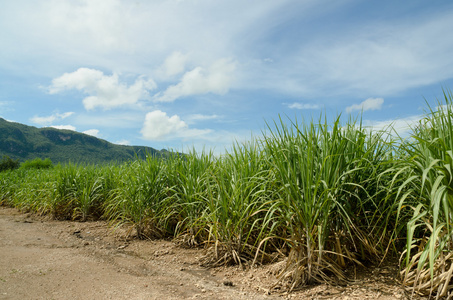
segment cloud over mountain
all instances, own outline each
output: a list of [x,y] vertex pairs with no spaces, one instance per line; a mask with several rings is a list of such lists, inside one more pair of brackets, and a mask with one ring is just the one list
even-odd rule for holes
[[170,117],[164,112],[159,110],[155,110],[146,114],[145,120],[141,132],[144,138],[148,140],[163,140],[175,138],[190,138],[207,134],[211,132],[211,130],[207,130],[191,129],[178,115],[174,115]]

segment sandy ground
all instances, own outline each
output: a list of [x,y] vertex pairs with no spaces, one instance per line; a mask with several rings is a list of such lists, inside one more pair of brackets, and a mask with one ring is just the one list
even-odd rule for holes
[[207,299],[408,299],[410,295],[401,288],[394,278],[395,268],[383,267],[370,269],[356,276],[356,280],[344,287],[335,287],[324,285],[308,287],[290,294],[280,293],[268,293],[268,289],[276,280],[272,265],[244,270],[238,267],[224,267],[212,269],[202,268],[199,263],[204,251],[200,249],[186,249],[179,247],[170,241],[144,241],[126,238],[124,231],[112,232],[105,222],[84,222],[54,221],[28,214],[23,214],[14,209],[0,207],[0,299]]

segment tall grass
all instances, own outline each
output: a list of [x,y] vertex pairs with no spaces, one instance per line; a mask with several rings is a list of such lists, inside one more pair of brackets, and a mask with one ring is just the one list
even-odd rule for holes
[[203,218],[206,213],[210,187],[213,183],[213,174],[216,168],[216,161],[212,152],[207,152],[203,151],[198,154],[193,150],[187,155],[170,155],[167,160],[166,169],[170,196],[169,200],[170,202],[165,211],[163,217],[167,220],[167,224],[172,224],[174,227],[174,234],[180,243],[190,246],[200,245],[208,239],[209,231]]
[[280,118],[280,123],[274,123],[274,127],[269,127],[271,134],[264,140],[280,185],[279,195],[281,215],[287,227],[288,233],[287,241],[291,248],[287,265],[281,277],[292,277],[292,288],[308,283],[330,281],[345,281],[343,271],[349,262],[356,263],[368,256],[375,257],[378,253],[378,244],[374,239],[374,232],[381,233],[386,228],[379,228],[374,221],[381,218],[381,207],[377,206],[376,197],[379,188],[376,173],[380,164],[386,160],[386,145],[379,135],[367,134],[360,124],[353,120],[341,127],[339,116],[330,126],[325,119],[320,119],[318,123],[312,122],[308,124],[295,122],[289,128]]
[[159,237],[165,234],[159,224],[159,218],[161,213],[164,208],[163,204],[168,187],[165,181],[165,171],[163,161],[148,156],[145,161],[137,160],[123,166],[119,169],[118,179],[119,177],[118,187],[115,189],[113,197],[107,201],[106,206],[107,216],[118,225],[128,224],[133,226],[136,230],[137,236],[141,238]]
[[439,296],[445,296],[453,287],[451,281],[453,273],[453,236],[452,223],[453,201],[453,118],[452,104],[453,98],[451,92],[444,91],[444,101],[439,101],[436,109],[429,107],[429,111],[414,129],[409,141],[402,145],[408,159],[400,160],[397,167],[400,171],[397,175],[404,178],[399,180],[402,184],[398,187],[399,213],[407,213],[408,210],[412,211],[412,216],[407,223],[407,233],[405,253],[403,257],[403,267],[402,274],[404,284],[412,287],[414,291],[425,293],[435,293]]
[[249,142],[233,144],[230,151],[218,158],[210,151],[171,154],[161,160],[150,156],[125,163],[102,166],[69,164],[48,169],[24,168],[0,173],[0,203],[62,219],[86,221],[102,218],[109,220],[114,226],[129,226],[130,234],[140,238],[172,237],[181,245],[209,248],[202,263],[211,267],[226,264],[253,265],[285,257],[285,263],[279,275],[279,282],[293,289],[302,285],[321,282],[342,283],[347,281],[346,271],[354,266],[382,261],[401,254],[402,282],[416,292],[446,296],[452,289],[453,260],[452,221],[453,197],[453,129],[452,94],[445,92],[443,101],[438,103],[438,108],[430,108],[425,117],[406,140],[391,137],[392,126],[380,132],[367,130],[358,119],[350,119],[342,124],[340,115],[330,122],[324,117],[308,122],[280,118],[269,125],[261,138],[252,138]]
[[233,145],[231,152],[226,154],[220,161],[218,169],[212,173],[213,184],[208,187],[208,200],[207,205],[208,209],[205,213],[204,218],[207,223],[207,228],[209,232],[209,238],[215,245],[214,265],[233,262],[240,264],[253,258],[261,241],[270,236],[275,229],[272,213],[275,205],[274,192],[272,188],[273,173],[268,163],[268,159],[257,141],[253,141],[241,144],[237,143]]

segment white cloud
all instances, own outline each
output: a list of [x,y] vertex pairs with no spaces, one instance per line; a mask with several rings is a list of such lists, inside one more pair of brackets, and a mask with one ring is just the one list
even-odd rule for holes
[[319,109],[320,107],[319,105],[315,104],[310,104],[302,103],[294,102],[296,103],[288,104],[288,107],[291,109],[299,109],[304,110],[315,109]]
[[164,137],[179,132],[179,131],[187,129],[187,124],[183,121],[176,115],[171,116],[173,117],[168,117],[166,113],[159,110],[155,110],[157,111],[150,112],[146,114],[144,125],[141,132],[142,132],[144,138],[150,140],[160,140]]
[[407,136],[411,129],[412,128],[419,124],[420,120],[425,116],[419,115],[415,115],[407,117],[393,120],[373,121],[368,120],[364,121],[365,126],[375,131],[381,131],[383,130],[387,132],[391,129],[399,135],[403,137]]
[[185,69],[185,65],[187,61],[188,57],[187,55],[184,55],[180,52],[176,51],[166,58],[162,67],[162,71],[164,75],[164,76],[169,77],[182,73]]
[[359,104],[355,104],[347,107],[346,110],[347,113],[350,113],[354,111],[362,111],[375,110],[379,110],[381,109],[384,102],[384,98],[369,98]]
[[58,114],[57,115],[58,117],[62,119],[64,119],[74,114],[74,112],[64,112],[66,113]]
[[44,117],[35,116],[30,119],[30,121],[36,124],[38,124],[42,126],[51,124],[52,123],[55,121],[64,119],[74,114],[74,112],[67,112],[63,113],[56,113],[52,115]]
[[191,138],[198,136],[199,137],[208,133],[212,131],[208,130],[189,129],[187,123],[180,119],[179,115],[174,115],[170,117],[164,112],[159,110],[155,110],[146,114],[144,123],[141,132],[143,136],[146,140],[163,140],[175,138],[182,138],[186,139]]
[[91,110],[100,107],[104,109],[109,109],[120,106],[127,105],[135,105],[140,100],[148,98],[148,91],[156,88],[155,82],[151,79],[147,79],[143,76],[139,77],[132,85],[128,85],[119,81],[118,74],[114,73],[110,76],[104,75],[102,71],[86,68],[80,68],[76,71],[71,73],[66,73],[59,77],[52,80],[52,83],[48,90],[50,94],[55,94],[67,90],[75,89],[83,92],[89,96],[83,99],[84,109]]
[[[453,105],[451,104],[442,104],[434,107],[433,111],[434,112],[438,111],[446,113],[450,111],[453,111]],[[430,110],[427,106],[426,111],[429,115],[430,114]]]
[[234,61],[227,59],[220,59],[212,64],[208,69],[197,67],[190,71],[185,73],[181,80],[178,84],[170,86],[163,92],[155,95],[155,100],[159,102],[171,102],[181,97],[211,93],[222,95],[226,93],[229,90],[233,80],[233,74],[236,68],[236,64]]
[[196,121],[202,121],[218,119],[219,117],[219,116],[215,114],[209,115],[198,114],[194,114],[187,117],[188,120],[193,122]]
[[114,142],[114,144],[123,145],[130,145],[130,141],[125,139],[121,140]]
[[37,124],[42,125],[50,124],[56,120],[56,116],[52,115],[52,116],[45,117],[41,117],[35,116],[30,119],[32,122]]
[[34,8],[47,18],[42,20],[41,24],[36,24],[37,28],[42,30],[46,28],[53,30],[50,34],[57,35],[64,42],[69,44],[78,42],[83,46],[106,51],[113,51],[110,49],[119,49],[125,51],[129,51],[133,49],[133,45],[129,43],[128,32],[134,24],[131,20],[131,7],[123,4],[121,0],[113,0],[91,1],[87,0],[75,1],[58,1],[52,0]]
[[82,132],[85,134],[87,134],[95,137],[99,137],[99,130],[97,129],[90,129]]
[[52,122],[56,120],[56,118],[53,114],[52,116],[43,117],[35,116],[30,119],[30,121],[36,124],[43,125],[51,124]]
[[76,131],[76,127],[71,125],[54,125],[50,126],[50,127],[58,129],[62,129]]

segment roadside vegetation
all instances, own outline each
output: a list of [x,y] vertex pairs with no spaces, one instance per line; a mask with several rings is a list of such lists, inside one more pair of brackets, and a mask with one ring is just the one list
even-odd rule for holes
[[10,156],[4,155],[1,161],[0,162],[0,172],[8,170],[13,170],[18,168],[20,164],[19,160],[14,160],[9,157]]
[[324,282],[339,284],[347,282],[346,271],[358,265],[378,264],[390,258],[399,258],[401,282],[414,292],[429,295],[445,296],[452,291],[453,259],[453,116],[451,92],[444,92],[444,97],[435,108],[429,107],[424,117],[405,139],[395,136],[392,126],[382,131],[372,131],[362,126],[360,119],[350,119],[343,125],[338,116],[332,122],[324,117],[309,122],[281,119],[269,123],[261,138],[234,144],[229,152],[218,158],[208,151],[183,155],[174,152],[162,159],[151,156],[123,163],[98,165],[65,164],[53,166],[44,160],[28,162],[28,167],[13,168],[0,172],[0,203],[27,211],[50,215],[57,219],[73,219],[83,221],[98,219],[108,220],[114,226],[128,226],[130,233],[138,238],[173,238],[182,245],[208,248],[208,254],[201,263],[211,267],[227,264],[249,265],[272,262],[284,256],[285,262],[280,271],[276,285],[292,290],[303,285]]

